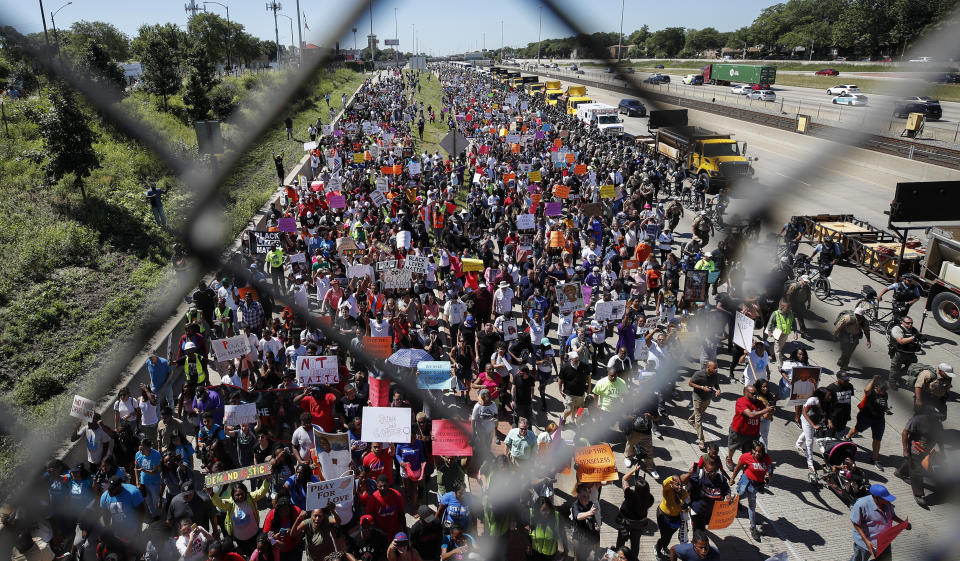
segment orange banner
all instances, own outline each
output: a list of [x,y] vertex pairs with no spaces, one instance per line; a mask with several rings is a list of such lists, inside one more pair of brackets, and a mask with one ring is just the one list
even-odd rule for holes
[[724,529],[730,526],[736,518],[738,512],[739,494],[729,501],[723,500],[714,501],[712,512],[708,527],[711,530],[715,530]]
[[362,348],[375,358],[383,360],[387,359],[392,353],[392,337],[382,337],[364,336],[362,340]]
[[553,146],[558,149],[562,147],[563,143],[561,138],[560,140],[559,138],[554,140]]
[[574,173],[577,175],[583,175],[587,173],[587,168],[585,164],[578,164],[574,166]]
[[511,145],[511,153],[518,154],[520,153],[522,148],[520,144],[515,143]]
[[592,446],[576,448],[574,460],[576,465],[578,482],[592,482],[615,481],[619,478],[617,472],[613,452],[609,444],[601,444]]
[[401,164],[397,164],[393,166],[393,174],[398,175],[402,174],[403,170],[403,166]]
[[516,174],[511,172],[512,173],[507,173],[503,174],[503,179],[506,183],[506,181],[515,180],[516,178]]
[[566,155],[565,153],[565,161],[568,163],[574,163],[575,161],[575,154],[571,153],[567,153]]
[[393,175],[394,171],[394,167],[392,166],[382,166],[381,169],[381,173],[384,175]]
[[569,199],[570,190],[569,186],[561,185],[557,184],[559,185],[555,185],[553,192],[554,196],[555,196],[561,199]]

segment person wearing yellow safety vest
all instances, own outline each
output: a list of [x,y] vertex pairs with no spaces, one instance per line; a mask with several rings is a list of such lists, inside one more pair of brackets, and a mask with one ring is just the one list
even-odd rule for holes
[[765,330],[765,335],[773,337],[775,346],[774,360],[783,360],[783,350],[789,335],[793,332],[794,340],[798,340],[798,326],[796,318],[791,309],[790,303],[786,300],[781,300],[779,307],[770,317]]
[[205,333],[205,324],[204,320],[195,304],[191,304],[188,308],[188,310],[185,315],[185,324],[189,325],[189,324],[193,323],[197,324],[200,333]]
[[226,299],[220,298],[214,311],[214,325],[216,326],[218,333],[221,337],[231,337],[234,335],[235,315],[232,309],[226,306]]
[[265,260],[266,264],[270,269],[272,283],[280,290],[285,290],[285,282],[283,265],[284,261],[284,254],[281,247],[278,245],[265,254]]
[[185,354],[175,362],[183,367],[184,371],[184,376],[187,382],[191,382],[197,385],[202,385],[206,383],[207,379],[207,373],[205,365],[205,358],[200,355],[197,351],[197,346],[191,341],[187,341],[183,348]]
[[551,561],[558,557],[560,543],[562,542],[564,551],[567,551],[566,537],[560,525],[560,517],[553,504],[551,498],[542,497],[537,500],[535,507],[529,509],[530,519],[527,527],[529,542],[527,548],[527,554],[532,561]]
[[717,271],[717,267],[714,258],[714,251],[709,253],[704,253],[699,261],[695,265],[694,270],[705,270],[709,272],[713,272]]

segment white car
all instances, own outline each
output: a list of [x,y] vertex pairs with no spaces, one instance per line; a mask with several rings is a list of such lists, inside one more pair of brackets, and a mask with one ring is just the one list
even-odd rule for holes
[[746,95],[754,90],[748,85],[743,84],[737,85],[732,87],[730,91],[733,94],[742,95]]
[[771,90],[753,90],[747,93],[747,97],[750,99],[756,99],[764,101],[776,101],[776,94]]
[[857,106],[864,106],[868,105],[868,99],[865,95],[853,93],[844,93],[831,99],[833,104]]
[[858,85],[849,84],[847,85],[838,85],[827,89],[826,92],[829,95],[841,95],[847,93],[859,93]]

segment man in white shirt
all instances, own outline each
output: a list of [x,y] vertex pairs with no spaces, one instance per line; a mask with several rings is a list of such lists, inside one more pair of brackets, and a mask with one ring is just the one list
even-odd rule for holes
[[259,342],[259,347],[261,351],[261,361],[266,362],[266,354],[274,354],[274,358],[280,361],[283,348],[282,343],[277,339],[272,337],[271,333],[268,331],[264,331],[264,337]]
[[502,315],[512,311],[513,306],[514,292],[507,281],[501,281],[498,286],[498,288],[494,293],[493,298],[494,312],[499,315]]
[[464,321],[467,309],[466,304],[459,298],[450,298],[445,304],[443,310],[443,319],[446,324],[450,338],[449,345],[452,346],[456,343],[460,327]]

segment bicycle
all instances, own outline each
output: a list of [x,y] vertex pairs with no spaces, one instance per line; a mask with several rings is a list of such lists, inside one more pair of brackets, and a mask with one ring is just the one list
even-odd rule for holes
[[813,293],[819,300],[824,301],[829,298],[832,292],[831,279],[823,274],[824,266],[820,265],[815,267],[807,261],[806,267],[802,268],[795,264],[795,269],[797,276],[808,275],[810,284]]

